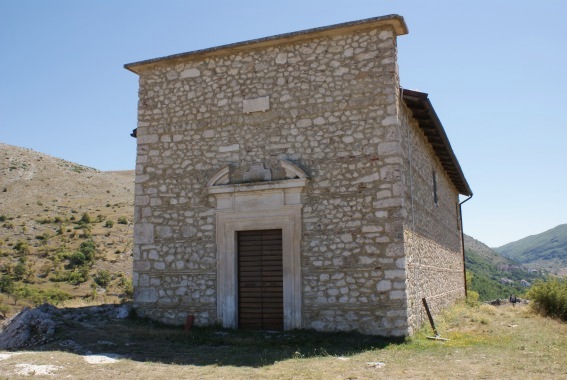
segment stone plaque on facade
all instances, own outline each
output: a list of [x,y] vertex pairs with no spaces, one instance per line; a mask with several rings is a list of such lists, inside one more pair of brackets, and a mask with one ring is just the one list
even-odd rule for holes
[[262,111],[266,111],[270,109],[270,105],[269,96],[265,96],[252,99],[243,99],[243,113],[249,113]]
[[243,182],[247,182],[270,181],[272,179],[272,175],[270,170],[264,168],[264,166],[261,162],[260,164],[255,164],[251,165],[250,170],[249,170],[243,174]]

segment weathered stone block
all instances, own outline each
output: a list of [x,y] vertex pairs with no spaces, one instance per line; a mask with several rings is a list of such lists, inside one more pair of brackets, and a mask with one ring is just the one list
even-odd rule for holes
[[140,303],[153,303],[157,301],[158,299],[158,293],[156,289],[152,288],[144,288],[140,287],[135,290],[134,298],[135,302]]
[[145,244],[154,242],[154,228],[152,224],[146,223],[139,223],[134,226],[134,244]]
[[188,78],[193,78],[198,77],[201,75],[200,70],[199,70],[195,68],[190,68],[183,70],[179,75],[181,79]]
[[251,99],[243,99],[243,113],[250,113],[262,111],[266,111],[270,109],[270,100],[269,96],[260,97]]

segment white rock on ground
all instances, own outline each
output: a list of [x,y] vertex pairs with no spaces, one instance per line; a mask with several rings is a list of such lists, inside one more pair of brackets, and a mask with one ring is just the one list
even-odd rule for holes
[[116,354],[108,353],[104,353],[102,354],[93,355],[89,355],[83,356],[83,357],[86,362],[90,364],[103,364],[114,363],[118,361],[118,359],[122,358],[122,356]]
[[27,364],[23,363],[21,364],[16,364],[17,369],[16,372],[17,374],[26,376],[33,375],[35,376],[40,375],[53,375],[53,372],[57,370],[63,368],[58,366],[52,365],[39,365]]

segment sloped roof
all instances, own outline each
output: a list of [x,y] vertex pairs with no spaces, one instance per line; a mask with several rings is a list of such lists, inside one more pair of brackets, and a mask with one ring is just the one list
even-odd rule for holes
[[181,61],[188,60],[199,57],[226,54],[251,49],[277,45],[322,36],[348,32],[358,30],[370,29],[387,25],[391,26],[397,35],[403,35],[409,33],[403,17],[393,14],[337,24],[282,34],[230,44],[161,57],[152,59],[125,64],[124,68],[135,73],[139,73],[145,69],[167,61],[172,64]]
[[472,192],[455,155],[442,125],[426,93],[410,90],[402,89],[402,97],[407,106],[412,112],[413,116],[418,122],[420,127],[441,163],[444,169],[460,194],[467,196],[471,196]]

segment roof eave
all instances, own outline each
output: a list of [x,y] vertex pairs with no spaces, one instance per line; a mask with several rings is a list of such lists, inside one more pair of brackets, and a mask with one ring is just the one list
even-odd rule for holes
[[426,93],[410,90],[402,89],[402,97],[405,103],[412,112],[414,116],[440,161],[447,174],[460,194],[471,197],[473,193],[466,179],[449,141],[445,131]]
[[407,34],[408,32],[407,26],[402,16],[394,14],[326,26],[277,35],[219,46],[187,52],[146,60],[125,64],[124,68],[134,73],[138,74],[146,69],[166,61],[177,62],[177,61],[194,59],[200,57],[228,54],[239,51],[265,47],[333,34],[340,31],[345,32],[368,29],[383,26],[391,26],[397,36]]

